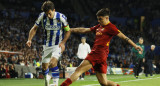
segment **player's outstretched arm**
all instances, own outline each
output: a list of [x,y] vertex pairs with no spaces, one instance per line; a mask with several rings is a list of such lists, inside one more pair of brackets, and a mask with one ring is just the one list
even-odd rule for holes
[[126,41],[131,45],[137,50],[143,51],[143,49],[139,46],[136,45],[131,39],[126,36],[121,32],[117,34],[118,37]]
[[31,46],[32,39],[36,33],[38,26],[36,25],[34,25],[31,29],[29,33],[29,35],[27,43],[26,42],[27,46],[31,47],[29,46]]
[[81,28],[71,28],[71,32],[78,33],[86,33],[91,31],[90,28],[85,28],[79,27]]

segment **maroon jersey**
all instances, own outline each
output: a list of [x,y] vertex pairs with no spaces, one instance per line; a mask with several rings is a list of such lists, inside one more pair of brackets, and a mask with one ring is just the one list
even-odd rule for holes
[[111,23],[106,24],[108,25],[103,26],[99,25],[99,24],[95,26],[90,28],[91,30],[92,31],[96,33],[95,42],[94,40],[94,45],[91,52],[89,53],[85,59],[86,60],[90,61],[90,62],[95,70],[96,71],[100,72],[101,73],[106,73],[107,71],[107,65],[106,61],[109,53],[109,48],[110,40],[111,40],[113,36],[117,35],[120,31],[116,28],[116,26]]
[[95,26],[90,28],[91,30],[92,31],[96,33],[96,35],[93,48],[92,49],[93,52],[98,52],[96,53],[101,52],[105,52],[105,54],[108,54],[109,52],[109,47],[110,41],[112,38],[112,37],[116,35],[120,32],[114,24],[110,23],[106,24],[108,25],[103,26],[99,25],[99,24]]

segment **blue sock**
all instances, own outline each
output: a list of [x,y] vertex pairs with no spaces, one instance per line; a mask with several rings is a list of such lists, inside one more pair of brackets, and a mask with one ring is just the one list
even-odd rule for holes
[[49,72],[49,67],[47,70],[43,70],[42,68],[42,71],[43,75],[47,75]]
[[56,67],[52,68],[50,68],[50,70],[52,73],[52,77],[57,78],[59,78],[59,69],[57,65]]

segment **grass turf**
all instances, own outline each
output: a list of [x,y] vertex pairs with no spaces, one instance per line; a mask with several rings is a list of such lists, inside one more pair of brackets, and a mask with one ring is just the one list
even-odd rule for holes
[[[139,79],[136,79],[132,76],[134,75],[107,75],[108,79],[117,83],[121,85],[122,86],[160,86],[160,75],[155,75],[152,77],[147,77],[147,78],[143,75],[141,75]],[[44,82],[43,79],[23,79],[17,78],[19,79],[0,79],[0,86],[44,86]],[[95,75],[91,75],[93,76],[86,76],[84,79],[86,80],[78,80],[71,85],[69,86],[100,86]],[[65,79],[60,79],[59,84],[63,82],[64,80]]]

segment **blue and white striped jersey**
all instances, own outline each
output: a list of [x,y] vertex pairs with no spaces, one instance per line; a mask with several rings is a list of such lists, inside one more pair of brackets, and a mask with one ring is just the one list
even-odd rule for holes
[[64,36],[64,31],[63,27],[67,26],[68,25],[67,18],[65,15],[58,12],[55,12],[54,18],[52,19],[50,19],[46,16],[44,12],[41,12],[39,16],[35,23],[38,27],[40,24],[41,24],[45,31],[44,44],[46,46],[50,46],[48,47],[55,45],[57,45],[63,40]]

